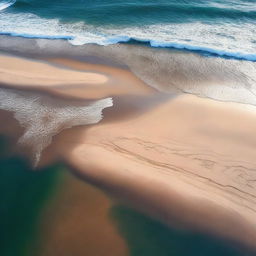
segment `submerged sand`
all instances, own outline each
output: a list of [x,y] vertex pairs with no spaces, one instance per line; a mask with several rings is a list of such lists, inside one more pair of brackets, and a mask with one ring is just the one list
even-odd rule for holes
[[49,202],[42,212],[40,217],[41,221],[39,226],[40,230],[39,236],[41,238],[37,248],[37,255],[44,256],[67,255],[83,256],[88,255],[93,255],[129,256],[128,247],[124,238],[120,235],[116,226],[110,215],[110,212],[113,206],[111,199],[98,189],[80,180],[63,170],[60,179],[61,180],[54,198]]
[[[158,92],[144,84],[128,70],[65,59],[51,59],[49,63],[23,59],[11,56],[0,56],[0,84],[6,87],[26,90],[43,91],[53,95],[63,96],[75,99],[95,100],[104,97],[113,97],[113,107],[103,110],[104,119],[96,125],[75,127],[63,131],[54,138],[53,142],[44,152],[41,165],[60,159],[72,167],[81,178],[99,186],[120,199],[170,225],[182,226],[213,234],[247,247],[256,249],[256,160],[255,156],[256,136],[256,107],[235,103],[219,102],[190,95],[172,95]],[[13,119],[5,117],[5,122]],[[4,121],[0,114],[0,122]],[[13,134],[17,133],[9,131],[4,131]]]

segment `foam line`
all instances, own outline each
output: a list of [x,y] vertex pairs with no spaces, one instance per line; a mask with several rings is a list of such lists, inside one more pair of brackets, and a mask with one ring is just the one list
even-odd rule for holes
[[13,112],[15,117],[22,127],[24,127],[24,133],[20,138],[18,142],[20,145],[28,147],[32,152],[32,160],[35,167],[40,159],[42,151],[51,143],[53,137],[64,129],[70,128],[74,126],[92,124],[98,123],[103,118],[102,114],[102,110],[113,105],[111,98],[107,98],[88,103],[82,103],[74,102],[34,92],[21,91],[17,90],[0,88],[0,109],[1,109]]
[[227,58],[250,61],[256,62],[256,54],[250,54],[239,52],[220,50],[212,48],[193,45],[176,43],[168,42],[163,42],[154,40],[150,40],[134,38],[126,36],[121,36],[123,35],[117,36],[107,37],[103,40],[97,41],[91,41],[83,40],[73,36],[67,35],[54,35],[32,34],[23,33],[7,32],[0,32],[0,35],[7,35],[15,37],[31,38],[36,39],[46,39],[55,40],[59,39],[63,40],[67,40],[73,45],[83,45],[89,43],[94,43],[98,45],[102,45],[105,46],[120,43],[127,43],[131,42],[140,44],[143,43],[152,47],[159,48],[168,48],[172,49],[185,50],[198,53],[202,55],[207,56]]

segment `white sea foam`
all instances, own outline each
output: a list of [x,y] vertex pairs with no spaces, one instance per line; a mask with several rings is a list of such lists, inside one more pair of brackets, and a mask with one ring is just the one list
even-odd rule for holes
[[28,146],[32,151],[32,159],[35,166],[38,164],[42,152],[51,142],[53,136],[57,134],[62,130],[75,126],[82,125],[94,124],[98,122],[102,119],[102,109],[113,106],[111,97],[89,103],[81,103],[55,98],[37,93],[8,89],[0,88],[0,109],[10,111],[14,113],[14,116],[25,130],[23,135],[17,142],[23,146]]
[[0,34],[8,34],[16,36],[32,37],[37,38],[59,38],[68,39],[71,44],[80,45],[91,43],[95,43],[101,45],[107,45],[114,44],[118,42],[126,42],[130,39],[133,39],[144,42],[149,42],[152,47],[169,47],[181,49],[196,50],[202,51],[222,56],[226,56],[254,61],[256,61],[256,42],[255,38],[256,30],[256,23],[248,23],[244,22],[240,24],[218,23],[214,24],[200,23],[200,22],[176,24],[162,24],[134,27],[116,28],[105,26],[97,27],[80,22],[78,23],[63,23],[56,19],[47,19],[41,18],[33,14],[28,14],[0,13]]
[[207,97],[224,101],[231,101],[249,104],[256,105],[256,63],[243,61],[222,59],[220,58],[204,58],[200,56],[192,54],[187,54],[179,53],[175,54],[164,51],[157,51],[153,53],[146,48],[141,49],[137,47],[137,50],[135,49],[128,54],[132,55],[125,61],[132,71],[140,78],[148,84],[157,89],[164,92],[182,92],[195,94],[203,97]]
[[126,65],[136,76],[152,87],[162,92],[177,93],[189,93],[204,97],[208,97],[216,100],[237,102],[247,104],[256,105],[256,62],[241,61],[229,59],[217,58],[206,58],[199,55],[180,52],[175,52],[164,50],[155,50],[148,47],[144,47],[132,45],[126,45],[114,45],[103,47],[95,45],[84,46],[83,51],[89,55],[103,57],[115,60]]

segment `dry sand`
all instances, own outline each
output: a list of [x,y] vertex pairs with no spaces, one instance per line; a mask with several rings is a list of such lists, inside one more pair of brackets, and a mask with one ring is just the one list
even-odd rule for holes
[[[54,138],[53,143],[45,150],[41,164],[45,164],[57,158],[61,159],[74,168],[80,177],[103,188],[122,200],[170,225],[179,225],[214,234],[252,248],[256,249],[256,155],[255,151],[256,141],[256,108],[240,104],[219,102],[190,95],[174,96],[166,94],[161,94],[148,87],[127,70],[67,60],[51,60],[56,66],[13,57],[1,56],[0,61],[0,83],[24,89],[47,90],[47,92],[72,97],[90,99],[113,96],[114,107],[104,110],[104,120],[97,125],[76,127],[62,132]],[[52,75],[47,77],[48,72]]]
[[62,96],[86,99],[100,99],[105,97],[124,94],[141,95],[154,91],[154,90],[147,86],[128,71],[119,68],[115,68],[99,65],[88,64],[70,60],[66,60],[52,59],[50,63],[43,61],[35,61],[28,59],[5,55],[0,56],[0,84],[7,87],[29,89],[34,89],[52,93]]

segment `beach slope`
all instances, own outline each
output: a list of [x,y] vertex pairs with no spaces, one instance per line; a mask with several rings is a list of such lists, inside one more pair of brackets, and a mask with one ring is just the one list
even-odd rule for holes
[[[55,101],[70,102],[96,100],[109,96],[113,98],[113,106],[103,110],[103,120],[97,124],[87,125],[76,123],[75,127],[64,130],[53,138],[52,144],[44,151],[40,164],[44,165],[57,160],[62,160],[67,164],[83,179],[99,186],[121,200],[162,221],[169,225],[183,227],[216,235],[255,250],[256,234],[256,173],[255,146],[256,114],[255,107],[235,103],[219,102],[190,95],[174,95],[157,92],[135,77],[129,70],[65,59],[57,59],[38,61],[19,58],[5,55],[0,57],[0,83],[4,89],[8,88],[25,93],[32,90],[39,97],[53,97]],[[14,136],[18,131],[5,129],[14,119],[1,114],[0,121],[6,123],[1,128],[1,132]]]

